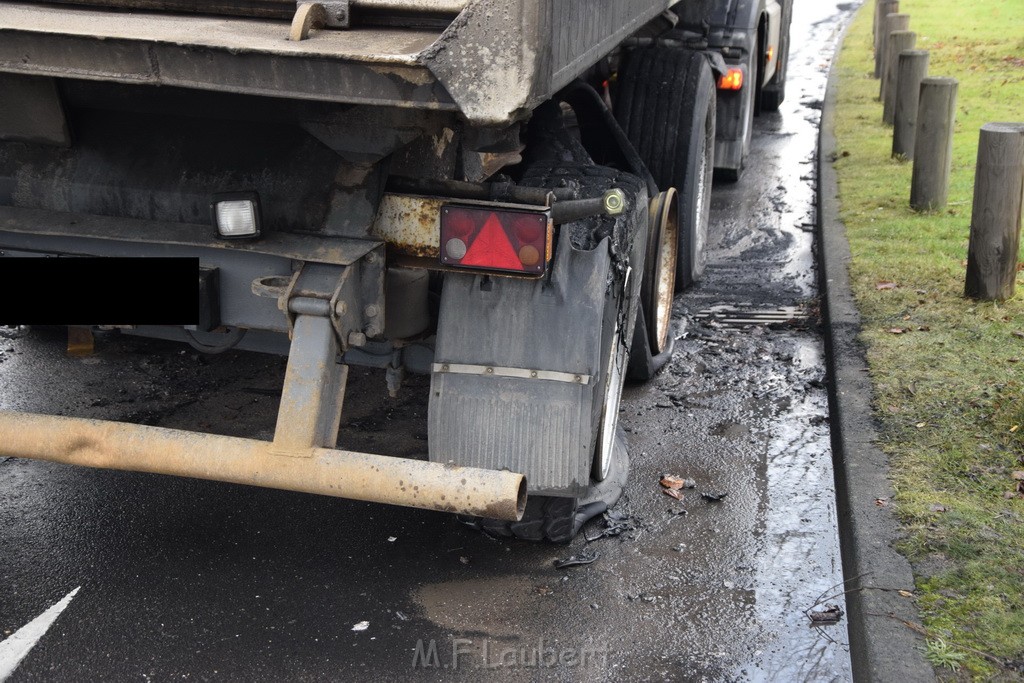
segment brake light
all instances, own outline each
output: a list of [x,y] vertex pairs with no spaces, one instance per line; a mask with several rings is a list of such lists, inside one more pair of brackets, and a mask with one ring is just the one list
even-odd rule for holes
[[463,206],[445,205],[441,210],[440,262],[448,266],[532,275],[543,275],[551,258],[553,227],[549,214],[545,211],[496,210]]
[[771,62],[774,55],[774,47],[770,47],[767,49],[766,58],[766,63],[770,63]]
[[729,68],[726,74],[720,77],[718,84],[718,88],[722,90],[730,90],[737,91],[743,88],[744,75],[742,70],[738,68]]

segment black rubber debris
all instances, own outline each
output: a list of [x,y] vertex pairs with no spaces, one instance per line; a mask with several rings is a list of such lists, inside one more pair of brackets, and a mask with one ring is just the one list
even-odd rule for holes
[[556,569],[567,568],[577,566],[588,565],[594,562],[599,558],[599,553],[584,551],[565,559],[559,559],[554,561],[554,565]]
[[585,541],[591,542],[599,540],[603,538],[617,537],[626,532],[635,530],[637,527],[633,518],[628,514],[616,511],[607,511],[603,516],[604,528],[593,533],[585,534]]

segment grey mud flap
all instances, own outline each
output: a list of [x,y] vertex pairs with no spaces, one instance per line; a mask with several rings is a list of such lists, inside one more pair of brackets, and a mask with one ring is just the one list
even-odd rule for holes
[[[495,535],[559,542],[570,541],[586,521],[608,509],[619,498],[629,470],[624,435],[616,427],[611,470],[602,482],[592,482],[591,472],[606,401],[607,369],[601,362],[610,356],[612,346],[626,343],[635,313],[636,285],[620,273],[629,269],[613,262],[609,238],[602,239],[593,249],[574,249],[568,229],[561,230],[550,280],[535,281],[507,278],[448,274],[443,291],[429,407],[430,458],[435,461],[517,471],[526,474],[530,496],[523,519],[513,524],[481,518],[464,519],[469,525]],[[622,296],[624,288],[631,294],[626,306]]]
[[593,250],[581,251],[572,247],[567,229],[560,232],[554,269],[550,279],[533,280],[477,275],[447,275],[443,289],[429,405],[429,452],[432,461],[492,469],[507,469],[526,474],[530,495],[584,496],[589,485],[597,428],[603,402],[601,374],[602,347],[612,333],[618,311],[607,237]]

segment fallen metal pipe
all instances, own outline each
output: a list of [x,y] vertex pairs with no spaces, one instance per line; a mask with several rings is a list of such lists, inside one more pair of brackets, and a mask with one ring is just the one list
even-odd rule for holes
[[526,504],[526,482],[523,474],[323,448],[283,452],[272,443],[249,439],[98,420],[0,411],[0,456],[36,459],[90,467],[173,475],[295,491],[513,521],[521,519]]

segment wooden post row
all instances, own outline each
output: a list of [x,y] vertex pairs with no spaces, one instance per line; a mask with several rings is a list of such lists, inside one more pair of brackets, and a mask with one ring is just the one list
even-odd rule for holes
[[912,50],[916,44],[916,33],[909,31],[897,31],[890,34],[887,45],[885,85],[882,93],[883,113],[883,123],[890,125],[894,125],[894,118],[896,94],[898,86],[898,68],[900,54],[906,50]]
[[888,44],[892,33],[896,32],[909,30],[910,16],[907,14],[891,14],[886,17],[885,32],[882,38],[881,53],[881,67],[879,97],[880,102],[884,100],[887,78],[888,52]]
[[929,52],[924,50],[907,50],[899,54],[894,114],[894,127],[892,156],[908,160],[913,158],[921,81],[928,75]]
[[[877,31],[878,20],[879,6],[880,0],[875,0],[873,7],[872,39],[873,41],[876,39]],[[873,43],[873,50],[874,48],[874,41]]]
[[917,210],[936,210],[944,207],[947,202],[957,98],[958,82],[953,78],[929,78],[922,79],[919,99],[910,200],[911,207]]
[[965,290],[967,296],[979,299],[998,300],[1010,298],[1014,294],[1024,199],[1024,123],[988,123],[981,128],[977,161]]
[[884,33],[886,16],[892,13],[898,13],[899,9],[899,4],[898,0],[877,0],[875,19],[874,46],[874,55],[875,59],[874,78],[881,78],[883,53],[881,44]]

